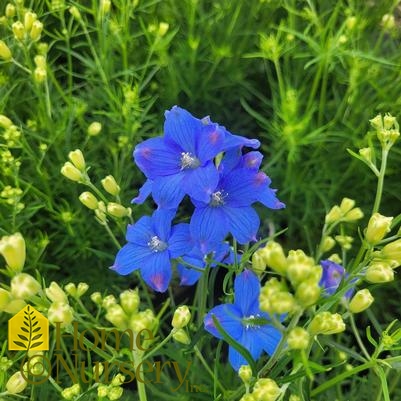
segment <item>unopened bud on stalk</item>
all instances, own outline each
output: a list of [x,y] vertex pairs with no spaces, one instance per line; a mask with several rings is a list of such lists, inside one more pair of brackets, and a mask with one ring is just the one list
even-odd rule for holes
[[107,175],[103,180],[102,178],[101,183],[106,192],[114,196],[116,196],[119,194],[120,190],[120,188],[115,179],[112,175]]
[[26,250],[25,241],[23,237],[20,233],[16,233],[10,236],[5,236],[1,238],[0,243],[0,253],[4,258],[6,262],[8,269],[14,273],[18,273],[21,272],[24,266],[26,257]]
[[14,5],[10,3],[9,2],[6,6],[5,13],[6,17],[9,18],[13,18],[16,14],[16,9]]
[[67,295],[65,293],[56,282],[53,281],[48,288],[45,289],[46,294],[49,299],[53,302],[68,303]]
[[257,273],[259,275],[263,273],[265,271],[266,267],[265,259],[260,251],[261,250],[258,250],[254,252],[252,256],[252,268],[256,274]]
[[86,164],[85,161],[82,151],[80,149],[76,149],[76,150],[69,152],[68,157],[75,167],[79,170],[83,172],[85,171]]
[[42,31],[43,31],[43,24],[39,21],[34,21],[32,25],[32,27],[30,31],[30,38],[34,41],[36,41],[40,39]]
[[173,339],[179,343],[185,344],[186,345],[190,344],[190,339],[188,335],[184,329],[176,329],[178,330],[174,331],[172,335]]
[[296,298],[302,306],[306,308],[311,306],[317,302],[320,296],[321,288],[315,280],[310,279],[301,283],[300,283],[297,289],[295,294]]
[[60,327],[65,327],[69,325],[73,320],[74,316],[73,315],[73,309],[67,303],[53,302],[49,308],[48,313],[48,318],[49,322],[53,324],[60,323]]
[[273,241],[269,241],[260,251],[262,255],[267,266],[268,266],[275,271],[281,274],[285,274],[287,266],[287,261],[283,249],[279,243]]
[[9,61],[12,59],[12,55],[11,51],[7,45],[4,41],[0,40],[0,58],[4,60],[5,61]]
[[189,309],[188,306],[184,305],[179,307],[175,310],[172,320],[172,324],[173,328],[177,329],[181,329],[188,325],[189,322],[191,318],[191,314]]
[[356,221],[361,219],[364,215],[361,209],[359,208],[354,208],[347,213],[344,218],[345,221],[350,222]]
[[340,209],[342,213],[343,214],[345,215],[347,213],[355,206],[355,201],[349,198],[343,198],[340,205]]
[[252,394],[255,400],[271,401],[275,401],[279,397],[281,393],[280,388],[274,380],[267,378],[261,378],[256,381]]
[[97,121],[93,122],[88,126],[87,132],[89,136],[96,136],[100,133],[102,128],[102,124],[99,122],[95,122]]
[[65,176],[67,178],[73,181],[78,182],[82,180],[83,176],[80,170],[75,167],[71,162],[65,162],[61,169],[61,174]]
[[27,11],[24,16],[24,27],[26,32],[30,31],[32,27],[34,22],[37,20],[37,14],[29,11]]
[[27,382],[20,371],[18,371],[12,375],[9,379],[6,384],[6,389],[8,393],[13,394],[18,394],[24,391],[27,386]]
[[251,367],[248,365],[241,365],[238,371],[238,375],[243,382],[243,383],[247,384],[250,383],[251,380],[253,376]]
[[24,26],[21,21],[17,21],[12,24],[12,30],[15,38],[20,41],[23,41],[25,36],[25,30]]
[[123,291],[120,295],[120,302],[122,307],[126,313],[130,315],[138,312],[138,308],[140,303],[140,299],[138,290],[136,289],[134,290],[129,290]]
[[128,326],[128,317],[125,313],[121,306],[118,304],[114,304],[107,308],[107,312],[105,316],[106,319],[110,322],[117,328],[123,330],[127,328]]
[[326,335],[334,334],[342,332],[345,330],[345,324],[342,318],[338,313],[332,314],[329,312],[320,312],[314,317],[309,326],[308,331],[313,335],[321,334]]
[[111,202],[107,204],[107,213],[114,217],[119,218],[125,217],[130,215],[131,213],[131,209],[123,206],[117,203]]
[[79,199],[83,205],[92,210],[94,210],[98,208],[98,201],[97,199],[91,192],[85,191],[79,196]]
[[336,242],[331,236],[325,236],[322,242],[321,248],[322,252],[327,252],[329,251],[335,246]]
[[7,129],[13,126],[13,124],[11,120],[7,117],[4,115],[0,115],[0,126],[5,129]]
[[389,282],[394,280],[394,272],[392,268],[386,263],[375,262],[370,265],[366,271],[365,276],[365,280],[372,283],[380,283]]
[[304,329],[300,327],[294,327],[289,333],[287,338],[287,342],[290,349],[296,349],[300,350],[305,349],[307,348],[309,343],[310,337],[309,333]]
[[369,163],[373,162],[372,161],[372,149],[369,147],[365,147],[367,148],[363,148],[359,149],[359,153],[361,157]]
[[325,218],[325,222],[326,224],[330,224],[339,221],[342,217],[342,213],[340,208],[338,205],[334,205],[326,215]]
[[381,256],[386,259],[395,261],[399,266],[401,263],[401,239],[397,239],[397,240],[385,245],[380,252]]
[[82,19],[81,14],[79,10],[76,6],[71,6],[69,9],[70,14],[76,19],[78,20],[78,21]]
[[374,298],[373,297],[368,289],[364,289],[358,291],[351,300],[349,304],[349,309],[351,313],[359,313],[365,310],[370,307],[374,300]]
[[24,299],[24,300],[36,294],[40,291],[41,287],[37,280],[30,275],[25,273],[20,273],[12,278],[11,283],[11,293],[14,298]]
[[380,242],[391,230],[391,224],[394,217],[386,217],[378,213],[374,213],[371,217],[369,221],[368,226],[365,233],[365,237],[368,243],[374,245]]

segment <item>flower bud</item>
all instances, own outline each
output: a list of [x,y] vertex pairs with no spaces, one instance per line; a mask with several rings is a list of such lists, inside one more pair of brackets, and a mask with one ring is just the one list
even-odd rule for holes
[[75,6],[71,6],[69,9],[70,14],[76,19],[78,20],[78,21],[82,19],[79,9]]
[[24,266],[26,257],[26,250],[25,241],[23,237],[20,233],[16,233],[10,236],[5,236],[1,238],[0,243],[0,252],[4,258],[8,267],[13,273],[17,273],[21,272]]
[[28,11],[27,11],[24,16],[24,27],[27,32],[31,30],[32,27],[34,22],[37,20],[37,16],[35,13]]
[[115,387],[120,386],[125,382],[125,376],[120,373],[119,373],[115,376],[114,376],[110,384]]
[[93,293],[92,293],[90,297],[92,301],[93,302],[98,305],[101,305],[103,301],[102,297],[100,293],[101,292],[95,292]]
[[253,376],[251,367],[248,365],[241,365],[238,371],[238,375],[243,382],[245,384],[251,383],[250,382]]
[[151,331],[155,328],[157,324],[157,320],[152,311],[152,310],[148,309],[144,311],[141,311],[136,314],[131,315],[130,319],[129,326],[134,332],[138,333],[143,330],[146,329],[151,330]]
[[101,4],[100,8],[102,13],[105,14],[109,13],[110,11],[111,5],[111,1],[109,0],[101,0]]
[[172,327],[176,329],[181,329],[188,325],[189,322],[191,318],[191,314],[189,309],[188,306],[184,305],[177,308],[174,313],[172,321]]
[[340,209],[343,215],[344,215],[350,211],[355,205],[355,201],[351,199],[347,198],[343,198],[340,205]]
[[81,171],[76,168],[71,162],[66,162],[61,169],[61,174],[65,176],[67,178],[73,181],[77,182],[82,181],[83,177]]
[[387,233],[391,231],[391,224],[394,217],[386,217],[378,213],[374,213],[370,219],[365,233],[365,237],[368,243],[374,245],[381,241],[385,237]]
[[12,298],[10,292],[2,288],[0,288],[0,311],[3,311],[6,306],[8,305]]
[[2,40],[0,40],[0,58],[4,60],[5,61],[10,61],[12,58],[12,54],[9,48],[6,43]]
[[46,69],[46,57],[42,55],[39,54],[34,57],[34,61],[36,66],[41,68]]
[[262,256],[263,256],[266,264],[268,266],[275,271],[281,274],[285,274],[287,266],[287,261],[282,248],[279,243],[273,241],[269,241],[260,251]]
[[190,339],[188,335],[184,329],[176,329],[178,330],[174,331],[172,335],[173,339],[179,343],[187,345],[190,344]]
[[114,401],[119,399],[122,397],[123,393],[123,387],[110,387],[108,390],[107,396],[110,401]]
[[119,194],[120,190],[120,188],[116,181],[112,175],[107,175],[103,180],[102,178],[101,183],[106,192],[114,196],[116,196]]
[[100,384],[97,389],[97,394],[99,398],[106,398],[108,395],[109,386],[107,386],[104,384]]
[[289,333],[287,339],[288,347],[291,349],[296,349],[300,350],[305,349],[307,348],[309,344],[310,336],[308,332],[304,329],[300,327],[294,327]]
[[383,247],[380,253],[383,258],[395,261],[396,262],[397,262],[399,266],[401,263],[401,239],[397,239],[397,240],[392,242],[388,244]]
[[249,394],[244,394],[240,399],[239,401],[259,401],[257,400],[256,400],[252,394],[253,393],[247,393]]
[[325,219],[325,223],[328,224],[334,223],[342,219],[342,214],[341,210],[339,206],[336,205],[331,208],[331,210],[326,214]]
[[342,332],[345,330],[345,324],[342,318],[338,313],[332,314],[329,312],[321,312],[317,314],[312,320],[308,328],[309,332],[313,335],[321,334],[326,335],[334,334]]
[[381,114],[378,114],[377,116],[370,120],[371,126],[376,130],[382,130],[384,128],[383,125],[383,120]]
[[44,82],[45,81],[47,77],[47,73],[46,69],[41,67],[37,67],[34,71],[33,76],[35,82],[40,84]]
[[73,310],[69,304],[65,303],[55,302],[51,304],[48,310],[48,321],[54,325],[59,322],[61,327],[65,327],[69,325],[73,320]]
[[72,296],[74,298],[78,297],[77,296],[77,289],[75,284],[71,282],[69,283],[67,283],[64,287],[64,289],[68,295]]
[[133,313],[137,313],[140,302],[140,300],[139,293],[137,289],[133,290],[129,290],[123,291],[120,295],[120,303],[125,312],[130,315]]
[[43,28],[43,24],[39,21],[34,21],[30,32],[30,38],[34,41],[36,41],[40,39]]
[[281,392],[280,388],[274,380],[267,378],[261,378],[256,381],[252,394],[255,399],[259,401],[275,401],[279,397]]
[[331,236],[325,236],[322,242],[321,248],[322,252],[327,252],[329,251],[335,246],[336,242]]
[[128,317],[125,313],[121,306],[118,304],[113,304],[108,308],[105,317],[109,322],[113,324],[113,326],[121,330],[125,330],[127,328],[128,324]]
[[20,371],[17,371],[10,377],[6,384],[6,389],[8,393],[13,394],[18,394],[24,391],[27,386],[27,382]]
[[102,301],[102,307],[106,309],[110,308],[112,305],[117,304],[117,300],[116,300],[115,296],[110,294],[111,295],[107,295]]
[[80,282],[77,287],[77,297],[79,298],[83,296],[88,290],[89,289],[89,285],[88,284],[84,282]]
[[334,237],[336,238],[335,239],[338,243],[344,250],[348,250],[351,249],[353,240],[354,240],[353,237],[344,235],[338,235]]
[[19,21],[17,21],[12,24],[12,28],[14,36],[17,40],[22,41],[24,40],[25,34],[25,30],[24,25]]
[[13,18],[16,14],[16,9],[14,5],[10,3],[9,2],[6,6],[5,13],[6,17],[9,18]]
[[131,210],[130,208],[126,208],[118,203],[111,202],[107,204],[107,213],[114,217],[119,218],[125,217],[130,215],[131,214]]
[[288,255],[287,262],[288,266],[287,269],[287,276],[293,285],[297,285],[301,282],[307,279],[312,274],[315,269],[315,264],[313,258],[309,257],[301,250],[290,250]]
[[392,268],[386,263],[374,262],[367,269],[365,275],[365,280],[371,283],[380,283],[389,282],[394,280],[394,272]]
[[372,164],[372,149],[369,147],[365,148],[363,148],[359,149],[359,155],[366,161],[370,164],[371,162]]
[[6,129],[10,128],[13,124],[11,120],[7,117],[4,115],[0,115],[0,125],[1,127]]
[[373,303],[374,299],[369,290],[368,289],[364,289],[358,291],[351,300],[349,304],[349,309],[351,313],[359,313],[365,310],[370,307],[371,304]]
[[19,273],[11,279],[11,293],[14,298],[22,299],[26,299],[36,294],[40,291],[41,287],[37,280],[30,275],[25,273]]
[[90,124],[87,129],[87,134],[90,136],[96,136],[101,132],[102,128],[102,124],[99,122],[95,121]]
[[20,311],[26,306],[26,302],[22,299],[12,299],[4,308],[4,312],[14,315]]
[[76,168],[82,172],[84,172],[86,166],[84,157],[81,150],[80,149],[76,149],[76,150],[69,152],[68,157],[72,163]]
[[384,129],[390,129],[394,128],[398,129],[398,126],[397,119],[390,114],[388,113],[386,113],[383,119],[383,123]]
[[265,259],[264,258],[262,254],[259,250],[258,250],[254,252],[252,256],[252,267],[253,271],[259,275],[263,273],[265,271],[266,267]]
[[350,211],[344,216],[344,221],[351,222],[356,221],[361,219],[364,215],[361,209],[359,208],[355,208]]
[[53,302],[66,303],[68,303],[67,295],[65,293],[56,282],[53,281],[48,288],[45,289],[46,294],[49,299]]
[[81,390],[80,385],[77,383],[70,387],[65,388],[61,393],[62,397],[67,400],[73,400],[77,396],[80,394]]
[[[271,296],[270,301],[270,305],[266,311],[271,314],[278,314],[291,313],[296,309],[297,305],[295,301],[294,296],[290,293],[286,291],[278,292]],[[261,305],[261,309],[264,310],[262,307],[262,302]]]
[[79,196],[79,199],[83,205],[92,210],[96,210],[98,207],[98,201],[97,199],[91,192],[85,191]]
[[303,307],[309,307],[316,303],[320,296],[321,288],[316,281],[310,279],[303,282],[298,286],[295,294],[296,298]]

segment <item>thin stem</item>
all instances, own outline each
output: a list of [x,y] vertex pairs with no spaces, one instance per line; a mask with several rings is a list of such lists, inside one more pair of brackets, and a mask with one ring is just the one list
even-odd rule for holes
[[143,371],[143,367],[142,363],[143,361],[142,356],[142,352],[139,352],[136,350],[132,352],[133,357],[133,361],[135,368],[135,372],[136,370],[137,372],[138,366],[140,371],[139,375],[136,375],[136,379],[139,401],[147,401],[147,398],[145,384],[145,380],[140,379],[142,373],[142,378],[144,373]]
[[210,374],[214,381],[223,393],[224,391],[225,393],[225,389],[220,382],[215,376],[213,371],[211,369],[208,364],[203,357],[203,356],[198,347],[195,344],[194,349],[194,350],[198,358],[201,362],[209,374]]
[[380,173],[378,178],[376,196],[373,208],[372,213],[373,214],[379,211],[382,195],[383,190],[384,178],[386,170],[387,161],[389,150],[386,148],[382,148],[382,157],[381,162]]
[[364,345],[359,333],[359,332],[356,326],[353,314],[351,312],[350,317],[350,321],[352,330],[355,336],[357,342],[362,351],[365,356],[367,360],[370,360],[371,358],[365,346]]
[[151,357],[170,340],[173,334],[174,330],[170,330],[172,331],[159,343],[157,345],[154,349],[153,347],[152,350],[143,357],[142,360],[143,361]]

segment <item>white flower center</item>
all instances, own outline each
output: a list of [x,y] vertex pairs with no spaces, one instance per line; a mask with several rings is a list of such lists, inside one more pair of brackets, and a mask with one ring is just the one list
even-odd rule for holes
[[242,319],[242,323],[245,327],[245,329],[247,329],[260,328],[263,323],[263,319],[258,314],[256,315],[251,315]]
[[213,193],[212,193],[211,197],[210,206],[212,206],[216,207],[225,204],[225,203],[224,199],[226,198],[228,194],[223,192],[224,191],[217,191]]
[[160,240],[157,236],[153,236],[147,244],[152,251],[155,252],[160,252],[165,250],[168,246],[164,241]]
[[181,168],[182,170],[187,169],[194,169],[198,167],[199,167],[200,163],[199,159],[194,156],[189,152],[182,152],[180,161],[181,163]]

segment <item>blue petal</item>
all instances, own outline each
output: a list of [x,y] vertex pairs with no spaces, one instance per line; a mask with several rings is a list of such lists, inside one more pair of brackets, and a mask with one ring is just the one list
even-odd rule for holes
[[151,237],[155,235],[152,225],[152,221],[151,217],[147,216],[142,216],[135,224],[127,226],[126,240],[131,243],[134,243],[139,245],[146,246],[149,241]]
[[218,125],[213,123],[206,124],[208,125],[203,125],[201,133],[197,138],[196,148],[196,154],[200,160],[201,164],[203,164],[213,159],[218,154],[224,150],[225,133]]
[[164,133],[166,142],[173,145],[178,145],[182,151],[191,153],[196,156],[196,138],[201,132],[203,124],[200,120],[194,117],[187,111],[175,105],[171,110],[165,112],[165,116]]
[[189,224],[182,223],[182,224],[175,225],[172,229],[171,234],[169,241],[169,251],[172,258],[176,258],[181,256],[188,252],[193,246],[192,240],[191,240],[189,228]]
[[228,232],[228,222],[223,211],[220,207],[210,207],[208,206],[203,208],[195,208],[190,223],[190,232],[193,239],[197,241],[202,252],[207,253],[210,248],[210,244],[217,242],[223,241]]
[[235,239],[241,244],[245,244],[251,241],[256,241],[256,237],[260,224],[260,220],[258,215],[255,210],[251,207],[239,207],[237,208],[225,206],[224,208],[224,212],[229,222],[229,230],[232,234]]
[[255,273],[249,270],[245,270],[235,278],[234,287],[235,300],[234,303],[238,308],[243,316],[249,316],[255,313],[254,306],[256,301],[258,305],[258,300],[260,292],[260,283]]
[[242,152],[240,148],[233,148],[233,149],[226,151],[218,167],[219,173],[220,171],[222,175],[227,175],[231,170],[238,166],[241,161],[242,156]]
[[[254,336],[254,332],[258,329],[244,329],[241,337],[237,342],[249,351],[252,357],[255,361],[259,358],[261,354],[263,349],[260,343],[259,344]],[[230,345],[229,350],[229,361],[232,367],[237,371],[238,371],[241,365],[248,365],[248,363],[244,357]]]
[[282,335],[279,330],[278,330],[272,326],[268,325],[264,325],[254,331],[254,341],[259,344],[264,350],[267,354],[272,355],[276,349],[279,342],[280,342]]
[[156,291],[161,292],[165,292],[167,289],[171,279],[172,274],[171,267],[169,256],[167,250],[162,252],[153,252],[147,259],[143,261],[141,268],[141,275],[144,280],[150,287]]
[[181,173],[169,176],[157,178],[153,183],[152,190],[152,195],[154,200],[160,209],[176,209],[182,200],[185,195],[182,182],[184,177],[183,171]]
[[225,137],[224,149],[229,150],[236,147],[242,148],[243,146],[250,147],[256,149],[260,147],[260,142],[256,139],[250,139],[240,136],[231,134],[231,133],[226,130],[225,131],[226,134]]
[[207,203],[210,201],[210,196],[215,190],[219,180],[219,174],[214,164],[210,162],[206,166],[197,168],[192,170],[185,171],[184,189],[187,194],[196,200],[201,201]]
[[134,155],[135,162],[147,178],[153,179],[160,176],[166,176],[179,173],[181,169],[181,153],[180,149],[173,145],[167,144],[162,137],[158,137],[154,138],[151,138],[135,146]]
[[270,188],[269,186],[271,182],[270,178],[266,176],[266,174],[262,172],[258,172],[254,178],[254,184],[255,192],[257,196],[257,200],[267,207],[274,209],[280,209],[285,207],[285,204],[278,200],[275,194],[276,190]]
[[169,209],[170,210],[164,209],[159,209],[153,212],[152,219],[152,223],[153,231],[163,242],[168,242],[171,232],[171,223],[177,211]]
[[[186,266],[181,263],[177,264],[177,268],[180,278],[181,278],[180,285],[193,285],[198,281],[202,274],[202,272]],[[204,269],[205,263],[201,259],[187,256],[184,256],[182,259],[186,262],[200,269]]]
[[243,331],[243,326],[241,321],[242,317],[240,310],[234,305],[230,304],[223,304],[215,307],[205,316],[204,320],[205,330],[207,331],[217,338],[222,339],[221,335],[218,331],[215,325],[213,319],[214,315],[224,330],[228,334],[235,340],[241,338]]
[[145,202],[149,195],[151,194],[152,190],[152,185],[153,185],[152,181],[148,179],[139,190],[139,194],[134,198],[132,199],[131,203],[141,204]]
[[247,168],[253,170],[258,170],[261,164],[263,157],[263,156],[260,152],[256,151],[252,151],[247,153],[242,157],[241,164],[242,167]]
[[121,248],[118,252],[114,263],[111,269],[122,275],[126,275],[130,273],[135,270],[139,269],[147,259],[151,256],[151,252],[149,247],[145,246],[145,247],[134,244],[128,243]]

